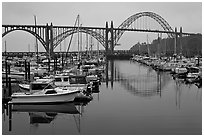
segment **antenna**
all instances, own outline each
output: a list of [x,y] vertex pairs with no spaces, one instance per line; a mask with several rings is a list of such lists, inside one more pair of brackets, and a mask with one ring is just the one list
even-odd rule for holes
[[[37,61],[37,65],[38,63],[38,45],[37,36],[36,38],[36,44],[35,42],[36,46],[36,51]],[[34,15],[35,28],[35,33],[37,32],[36,21],[37,23],[36,19],[36,15]]]
[[[69,43],[67,50],[68,53],[69,51],[72,40],[73,36],[73,33],[72,33]],[[76,26],[77,20],[79,23],[79,16],[78,14],[74,24],[74,28]],[[74,30],[73,29],[73,31],[74,31]]]
[[148,37],[148,33],[147,36],[147,44],[148,56],[150,56],[149,44]]

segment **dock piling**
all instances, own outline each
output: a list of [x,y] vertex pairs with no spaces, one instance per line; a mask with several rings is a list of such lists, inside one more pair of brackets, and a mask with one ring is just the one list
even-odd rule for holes
[[25,78],[23,79],[27,80],[27,62],[26,59],[24,63],[25,73]]

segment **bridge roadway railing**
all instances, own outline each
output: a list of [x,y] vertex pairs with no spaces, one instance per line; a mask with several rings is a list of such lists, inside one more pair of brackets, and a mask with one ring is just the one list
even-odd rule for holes
[[[11,56],[9,57],[18,56],[32,56],[36,54],[36,52],[5,52],[7,53],[3,52],[2,51],[2,56],[9,56],[7,57]],[[129,55],[133,55],[135,52],[128,50],[114,50],[114,51],[113,55],[116,56]],[[78,54],[79,52],[77,51],[73,51],[71,52],[54,52],[56,56],[61,55],[71,55],[73,56]],[[99,55],[105,55],[105,50],[98,50],[100,51],[95,50],[91,52],[93,53],[91,54],[96,55],[99,51]],[[37,54],[42,55],[46,55],[46,52],[40,52]],[[83,51],[81,52],[79,53],[85,54],[87,53],[87,51]]]

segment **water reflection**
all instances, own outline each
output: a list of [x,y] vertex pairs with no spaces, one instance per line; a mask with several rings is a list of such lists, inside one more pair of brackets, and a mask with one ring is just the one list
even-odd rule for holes
[[30,127],[31,128],[30,132],[34,132],[39,130],[39,126],[47,124],[47,125],[51,125],[54,123],[58,116],[66,118],[68,116],[73,116],[74,121],[75,121],[78,132],[80,133],[80,120],[82,112],[82,107],[79,103],[76,107],[74,103],[58,103],[56,104],[5,104],[3,110],[7,112],[8,110],[9,122],[9,131],[12,131],[12,119],[13,119],[12,115],[22,113],[27,113],[29,117],[29,121]]
[[[2,110],[3,114],[3,134],[65,134],[74,135],[79,134],[90,135],[105,135],[109,134],[118,135],[129,135],[138,134],[142,135],[153,134],[202,134],[202,88],[198,88],[193,84],[186,84],[181,80],[174,80],[169,73],[157,72],[148,67],[135,62],[125,61],[110,61],[105,64],[106,68],[104,75],[104,80],[100,87],[100,93],[93,93],[93,100],[89,103],[76,102],[73,104],[59,104],[59,106],[55,106],[56,104],[41,106],[13,106],[10,110],[8,105],[4,105]],[[10,113],[10,118],[10,122],[7,118]],[[11,132],[7,132],[9,128]]]
[[[158,71],[158,72],[155,71],[149,67],[145,67],[139,64],[137,65],[139,66],[137,69],[133,70],[132,69],[130,73],[128,73],[128,67],[133,67],[129,65],[125,66],[126,68],[127,66],[127,73],[125,73],[123,69],[121,72],[121,65],[116,63],[118,63],[118,62],[113,60],[110,60],[106,61],[106,79],[105,77],[106,82],[106,86],[108,89],[109,80],[111,84],[111,88],[113,89],[113,84],[114,82],[118,82],[128,91],[132,94],[138,96],[146,97],[158,95],[161,96],[161,93],[163,89],[169,82],[171,78],[171,77],[165,73],[161,72]],[[132,73],[133,71],[135,74],[135,75]]]

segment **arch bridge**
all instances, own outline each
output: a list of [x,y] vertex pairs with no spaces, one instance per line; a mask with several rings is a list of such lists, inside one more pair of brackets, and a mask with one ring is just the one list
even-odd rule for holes
[[[111,21],[111,25],[112,26],[108,27],[108,22],[106,22],[105,27],[84,27],[62,26],[53,26],[53,24],[48,25],[48,23],[45,25],[2,25],[2,37],[3,37],[10,33],[14,31],[18,31],[19,30],[28,32],[39,40],[45,49],[45,50],[49,55],[53,55],[54,51],[55,48],[66,38],[75,33],[80,32],[88,34],[94,37],[105,49],[107,56],[108,54],[112,55],[114,51],[114,48],[117,44],[121,37],[124,33],[126,31],[149,32],[154,33],[165,33],[170,37],[175,37],[175,38],[179,36],[182,37],[182,35],[196,35],[198,34],[188,33],[184,33],[182,32],[182,28],[180,28],[180,32],[177,32],[177,29],[173,30],[166,20],[165,20],[159,15],[155,13],[151,12],[142,12],[135,14],[126,19],[118,28],[114,28],[113,25],[113,21]],[[138,19],[145,16],[153,19],[164,29],[162,30],[155,30],[144,28],[135,28],[130,29],[129,27]],[[109,34],[110,32],[110,36],[109,38]]]

